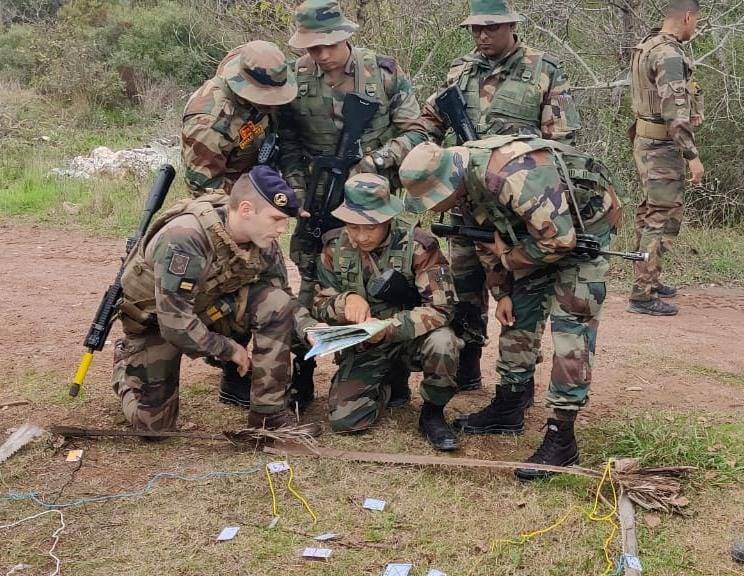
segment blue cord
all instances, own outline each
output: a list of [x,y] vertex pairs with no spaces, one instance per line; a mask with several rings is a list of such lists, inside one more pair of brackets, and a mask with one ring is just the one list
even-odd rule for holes
[[256,466],[252,468],[234,471],[216,471],[194,476],[182,476],[178,474],[167,472],[159,473],[152,477],[140,491],[126,492],[80,499],[75,501],[64,503],[52,503],[43,501],[36,492],[20,492],[12,490],[1,499],[12,501],[25,501],[29,500],[48,510],[57,510],[82,506],[87,504],[104,502],[137,497],[146,495],[153,491],[158,481],[162,479],[171,479],[191,482],[195,482],[218,478],[240,477],[254,474],[262,470],[263,466]]

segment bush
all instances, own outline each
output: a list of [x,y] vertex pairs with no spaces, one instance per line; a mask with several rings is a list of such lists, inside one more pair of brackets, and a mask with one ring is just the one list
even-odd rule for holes
[[17,24],[10,27],[8,31],[0,35],[0,73],[18,80],[22,83],[28,85],[33,78],[36,60],[35,47],[35,39],[38,32],[36,28],[30,25]]

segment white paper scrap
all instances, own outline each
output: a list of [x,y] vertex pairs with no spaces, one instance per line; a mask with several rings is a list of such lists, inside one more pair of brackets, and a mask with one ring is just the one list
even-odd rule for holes
[[270,472],[273,474],[282,473],[289,470],[290,466],[288,462],[284,461],[280,461],[278,462],[272,462],[268,464],[269,473]]
[[340,534],[330,532],[322,534],[321,534],[315,537],[314,540],[322,542],[334,540],[340,537]]
[[365,509],[377,511],[382,511],[385,509],[386,503],[385,501],[371,498],[366,498],[363,504],[363,508]]
[[219,542],[232,540],[237,534],[240,528],[238,527],[225,527],[220,533],[217,538],[218,543]]
[[391,563],[386,566],[383,576],[408,576],[414,564],[406,563]]
[[640,559],[636,556],[627,554],[623,556],[626,565],[630,568],[641,572],[643,571],[642,566]]
[[446,574],[436,569],[431,569],[427,572],[427,576],[446,576]]
[[304,549],[303,554],[304,558],[320,560],[329,560],[332,554],[332,549],[316,548],[309,547]]
[[78,462],[82,459],[83,453],[83,449],[78,449],[80,450],[73,450],[69,451],[66,458],[66,462]]

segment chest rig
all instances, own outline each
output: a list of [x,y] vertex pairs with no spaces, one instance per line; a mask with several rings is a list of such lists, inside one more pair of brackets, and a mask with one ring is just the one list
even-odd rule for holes
[[[368,294],[367,285],[369,278],[365,278],[364,265],[360,251],[353,247],[349,238],[344,229],[339,229],[333,256],[335,274],[343,292],[351,291],[364,297],[370,305],[372,316],[379,319],[387,319],[404,309],[374,298]],[[415,277],[413,269],[414,233],[417,223],[411,224],[395,220],[391,226],[389,241],[378,260],[374,260],[373,275],[392,269],[396,270],[402,274],[411,287],[415,287]],[[368,258],[375,258],[371,253]]]

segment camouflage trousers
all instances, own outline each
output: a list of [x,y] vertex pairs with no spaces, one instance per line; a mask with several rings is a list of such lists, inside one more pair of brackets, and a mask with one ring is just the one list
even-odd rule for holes
[[499,358],[497,369],[500,376],[500,385],[509,386],[515,391],[521,390],[528,381],[534,377],[535,367],[540,357],[541,340],[548,317],[550,318],[554,352],[550,383],[546,401],[547,408],[566,410],[578,410],[587,403],[600,314],[606,295],[605,277],[610,265],[605,258],[600,257],[590,260],[568,259],[514,281],[512,295],[515,323],[510,327],[502,327],[499,342]]
[[[128,334],[116,343],[112,381],[114,390],[121,400],[125,417],[135,429],[153,431],[170,430],[175,428],[179,410],[179,383],[182,352],[163,338],[158,330],[143,334]],[[290,346],[294,333],[294,315],[297,302],[284,290],[269,286],[251,286],[248,295],[246,330],[240,333],[227,329],[225,322],[211,328],[237,341],[246,342],[246,336],[252,340],[252,361],[251,410],[258,413],[273,414],[285,408],[287,392],[290,380]]]
[[681,227],[683,216],[683,197],[685,185],[686,165],[682,154],[673,142],[636,137],[634,144],[634,158],[639,175],[644,198],[637,209],[635,217],[636,250],[649,252],[649,261],[634,263],[635,279],[630,298],[637,301],[647,301],[652,299],[654,290],[660,285],[663,254],[669,250]]
[[391,387],[390,378],[397,366],[401,365],[412,371],[422,371],[424,376],[420,389],[421,396],[426,401],[439,406],[444,406],[456,392],[455,377],[459,355],[460,342],[450,328],[440,328],[414,340],[403,343],[383,343],[365,348],[359,347],[343,351],[339,368],[332,381],[329,396],[330,425],[333,430],[339,432],[361,431],[371,427],[380,417],[390,398]]

